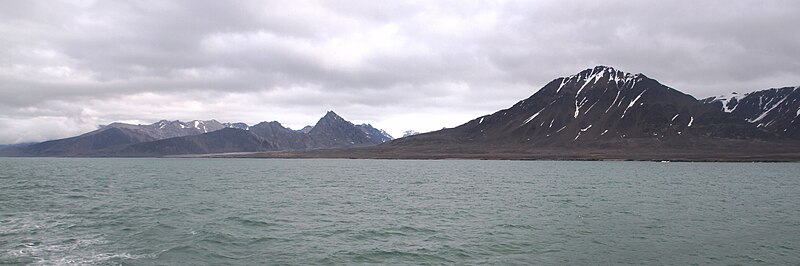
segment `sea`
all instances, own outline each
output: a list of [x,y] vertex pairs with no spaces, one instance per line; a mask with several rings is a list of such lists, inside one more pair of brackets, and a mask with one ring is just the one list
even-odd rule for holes
[[701,163],[679,162],[418,160],[275,159],[139,158],[0,158],[0,265],[329,265],[333,264],[428,265],[800,265],[800,163]]

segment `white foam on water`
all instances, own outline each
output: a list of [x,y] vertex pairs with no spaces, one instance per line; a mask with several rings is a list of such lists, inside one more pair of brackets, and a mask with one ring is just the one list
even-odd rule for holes
[[92,253],[94,254],[76,255],[38,261],[33,265],[97,265],[113,259],[120,259],[131,260],[147,258],[153,258],[155,255],[132,255],[128,253]]

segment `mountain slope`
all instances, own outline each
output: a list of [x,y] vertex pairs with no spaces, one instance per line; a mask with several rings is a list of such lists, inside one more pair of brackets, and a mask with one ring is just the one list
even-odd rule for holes
[[274,150],[277,148],[274,145],[249,131],[233,128],[225,128],[223,129],[198,135],[184,136],[130,145],[124,148],[107,152],[106,154],[121,156],[151,156],[174,155],[218,153],[241,152],[254,152]]
[[105,154],[106,150],[116,149],[129,145],[162,139],[202,134],[206,132],[212,132],[224,128],[222,124],[214,120],[204,121],[195,120],[187,123],[176,121],[163,120],[149,125],[136,125],[121,123],[112,123],[97,130],[73,137],[62,139],[47,141],[30,145],[26,147],[21,147],[6,151],[6,155],[19,156],[92,156]]
[[283,127],[279,122],[275,121],[271,122],[262,122],[251,127],[249,129],[253,134],[274,144],[276,149],[281,150],[296,150],[305,149],[311,146],[311,142],[307,135],[300,131],[291,130],[291,129]]
[[800,139],[800,86],[796,87],[790,87],[776,88],[753,92],[742,95],[735,93],[729,95],[707,98],[702,101],[707,104],[719,109],[738,119],[744,120],[755,125],[756,127],[775,134],[794,139]]
[[26,156],[84,156],[94,154],[96,151],[156,140],[154,138],[142,132],[125,128],[111,127],[101,129],[78,136],[64,139],[54,140],[30,145],[19,150],[17,155]]
[[[135,125],[123,123],[113,123],[106,126],[103,128],[122,128],[142,132],[150,136],[155,139],[162,139],[201,134],[211,132],[227,127],[229,127],[215,120],[206,120],[208,121],[195,120],[188,122],[160,120],[161,121],[148,125]],[[231,124],[229,126],[235,126],[239,124]]]
[[363,124],[359,125],[356,125],[356,127],[366,134],[368,138],[375,140],[375,142],[379,142],[382,143],[393,140],[394,138],[389,134],[386,131],[375,128],[372,125],[368,124]]
[[389,142],[389,146],[416,146],[458,144],[497,145],[509,145],[523,147],[554,147],[558,148],[601,147],[613,147],[617,148],[647,146],[652,147],[670,146],[675,147],[687,147],[693,145],[712,142],[716,139],[744,139],[773,140],[780,137],[759,129],[722,111],[717,107],[705,104],[691,96],[666,86],[642,74],[632,74],[623,72],[610,67],[600,66],[567,77],[555,79],[531,96],[507,109],[474,119],[458,127],[409,137]]
[[354,146],[359,146],[374,145],[383,143],[386,136],[376,135],[381,133],[374,133],[375,128],[362,126],[357,126],[341,117],[332,111],[328,111],[315,125],[308,133],[308,136],[311,140],[311,148],[328,148]]

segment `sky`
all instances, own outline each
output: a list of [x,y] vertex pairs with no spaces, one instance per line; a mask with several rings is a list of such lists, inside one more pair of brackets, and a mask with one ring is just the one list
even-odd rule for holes
[[627,72],[643,74],[700,99],[733,91],[745,92],[800,84],[800,1],[682,1],[617,0],[597,1],[466,1],[300,1],[173,1],[9,0],[0,2],[0,144],[37,141],[74,136],[115,121],[146,125],[161,120],[213,120],[253,124],[263,121],[277,121],[294,129],[313,124],[330,109],[353,123],[369,123],[399,138],[404,130],[429,131],[460,125],[471,119],[506,108],[536,92],[549,81],[601,64]]

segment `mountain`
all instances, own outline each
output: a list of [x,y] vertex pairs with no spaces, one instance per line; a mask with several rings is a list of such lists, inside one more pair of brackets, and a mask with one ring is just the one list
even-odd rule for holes
[[0,149],[11,148],[23,148],[37,143],[26,142],[25,143],[9,144],[0,144]]
[[382,143],[393,140],[394,138],[389,134],[386,131],[374,128],[372,125],[368,124],[362,124],[360,125],[356,125],[356,127],[366,134],[368,138],[375,140],[381,143]]
[[498,142],[540,146],[615,146],[623,143],[644,142],[656,145],[687,143],[700,138],[714,137],[737,138],[768,138],[773,137],[750,126],[745,122],[732,118],[716,108],[704,104],[693,97],[666,86],[642,74],[632,74],[623,72],[610,67],[599,66],[568,77],[555,79],[531,96],[506,109],[475,119],[453,129],[447,129],[406,139],[405,142],[436,138],[458,142]]
[[328,111],[314,126],[307,134],[311,141],[311,148],[328,148],[354,146],[359,146],[374,145],[382,143],[385,136],[381,136],[379,132],[375,135],[365,132],[372,128],[359,127],[341,117],[332,111]]
[[93,154],[101,150],[127,146],[128,145],[157,140],[144,132],[122,127],[106,127],[79,136],[63,139],[47,141],[27,146],[16,151],[13,155],[24,156],[84,156]]
[[242,152],[254,152],[276,150],[276,147],[268,141],[256,136],[253,132],[235,128],[225,128],[213,132],[188,136],[171,138],[135,144],[108,152],[104,154],[119,156],[152,156],[175,155],[219,153]]
[[102,127],[94,131],[74,137],[62,139],[47,141],[9,150],[5,148],[3,154],[18,156],[84,156],[103,155],[106,151],[129,145],[163,139],[195,135],[211,132],[224,128],[222,124],[214,120],[203,121],[197,120],[187,122],[162,120],[148,125],[135,125],[123,123],[113,123]]
[[411,136],[418,135],[421,133],[414,130],[407,130],[403,132],[403,136],[402,136],[403,138]]
[[25,143],[9,144],[0,144],[0,156],[15,156],[21,153],[26,148],[31,145],[35,144],[37,143],[26,142]]
[[263,139],[268,140],[275,145],[275,148],[281,150],[297,150],[306,149],[312,146],[311,141],[305,133],[289,129],[284,127],[277,121],[271,122],[262,122],[253,126],[249,130],[255,135]]
[[234,128],[238,129],[247,130],[251,127],[245,123],[238,122],[236,123],[223,123],[222,125],[226,128]]
[[299,130],[300,131],[304,133],[309,133],[313,127],[309,125],[306,126]]
[[227,126],[215,120],[206,120],[208,121],[195,120],[188,122],[160,120],[161,121],[148,125],[136,125],[121,123],[113,123],[104,127],[105,128],[121,128],[139,131],[156,139],[162,139],[185,136],[194,135],[216,131],[226,127]]
[[425,154],[439,154],[443,157],[450,156],[476,158],[495,156],[502,158],[628,158],[628,153],[646,153],[654,158],[661,154],[671,153],[683,156],[710,156],[723,153],[732,156],[757,152],[785,152],[790,155],[800,151],[795,133],[798,129],[795,118],[800,113],[794,87],[756,92],[735,101],[729,101],[724,105],[713,99],[700,100],[665,85],[643,74],[631,74],[605,66],[598,66],[567,77],[554,79],[528,98],[518,102],[509,108],[476,118],[457,127],[401,138],[373,148],[350,151],[362,154],[351,157],[410,158],[427,158]]
[[791,87],[775,88],[744,94],[739,94],[735,92],[731,94],[708,98],[703,100],[704,103],[714,106],[724,112],[728,113],[734,117],[748,122],[763,130],[789,138],[800,139],[800,86],[796,87]]

